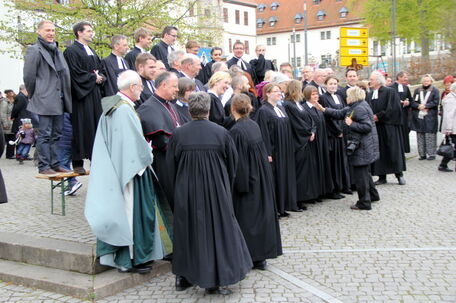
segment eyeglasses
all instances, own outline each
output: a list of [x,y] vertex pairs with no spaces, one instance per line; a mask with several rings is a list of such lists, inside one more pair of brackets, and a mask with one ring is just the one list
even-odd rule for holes
[[168,34],[166,34],[175,38],[179,37],[178,36],[176,33],[176,35]]

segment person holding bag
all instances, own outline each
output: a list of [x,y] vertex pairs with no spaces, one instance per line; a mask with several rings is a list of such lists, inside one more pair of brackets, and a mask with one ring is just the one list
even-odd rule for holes
[[[442,132],[446,137],[445,141],[449,141],[453,146],[454,149],[456,142],[456,83],[453,83],[450,87],[450,92],[442,101],[443,112],[442,123]],[[439,171],[446,172],[452,172],[453,170],[448,167],[448,163],[452,160],[452,157],[443,157],[443,158],[438,168]],[[453,158],[456,154],[456,150],[453,154]]]

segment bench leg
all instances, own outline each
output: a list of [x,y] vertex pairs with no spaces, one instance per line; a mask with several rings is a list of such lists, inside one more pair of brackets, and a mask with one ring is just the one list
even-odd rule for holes
[[62,216],[65,216],[65,197],[64,193],[65,189],[65,183],[66,179],[64,178],[63,177],[60,183],[61,187],[61,212]]
[[[65,197],[64,193],[65,189],[65,181],[67,181],[67,179],[63,178],[57,183],[55,185],[52,179],[51,182],[51,214],[56,215],[60,215],[65,216]],[[59,187],[60,187],[61,203],[61,213],[54,213],[54,189],[58,188]]]
[[54,187],[53,180],[51,180],[51,214],[54,214]]

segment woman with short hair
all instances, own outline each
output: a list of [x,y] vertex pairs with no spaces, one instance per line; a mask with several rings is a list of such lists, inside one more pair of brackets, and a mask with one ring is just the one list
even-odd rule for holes
[[[442,119],[442,132],[452,144],[455,149],[456,147],[456,83],[453,83],[450,87],[450,92],[442,101],[443,114]],[[452,172],[452,169],[448,168],[448,164],[452,159],[448,157],[443,157],[438,169],[439,171],[448,172]],[[456,148],[453,155],[456,156]]]
[[178,87],[179,89],[176,102],[175,101],[176,109],[178,112],[182,122],[185,123],[191,121],[191,117],[188,108],[188,100],[191,93],[195,92],[196,85],[195,82],[188,78],[184,77],[178,79]]

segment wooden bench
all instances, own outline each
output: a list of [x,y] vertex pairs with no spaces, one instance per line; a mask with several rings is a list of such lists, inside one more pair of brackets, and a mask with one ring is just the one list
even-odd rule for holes
[[[51,176],[41,175],[41,174],[35,177],[39,179],[50,180],[51,184],[51,214],[56,215],[60,215],[65,216],[65,183],[68,184],[68,179],[74,177],[89,175],[90,173],[87,169],[85,174],[80,174],[73,172],[65,173],[61,173],[55,176]],[[59,188],[60,186],[61,206],[61,213],[54,213],[54,189]]]

